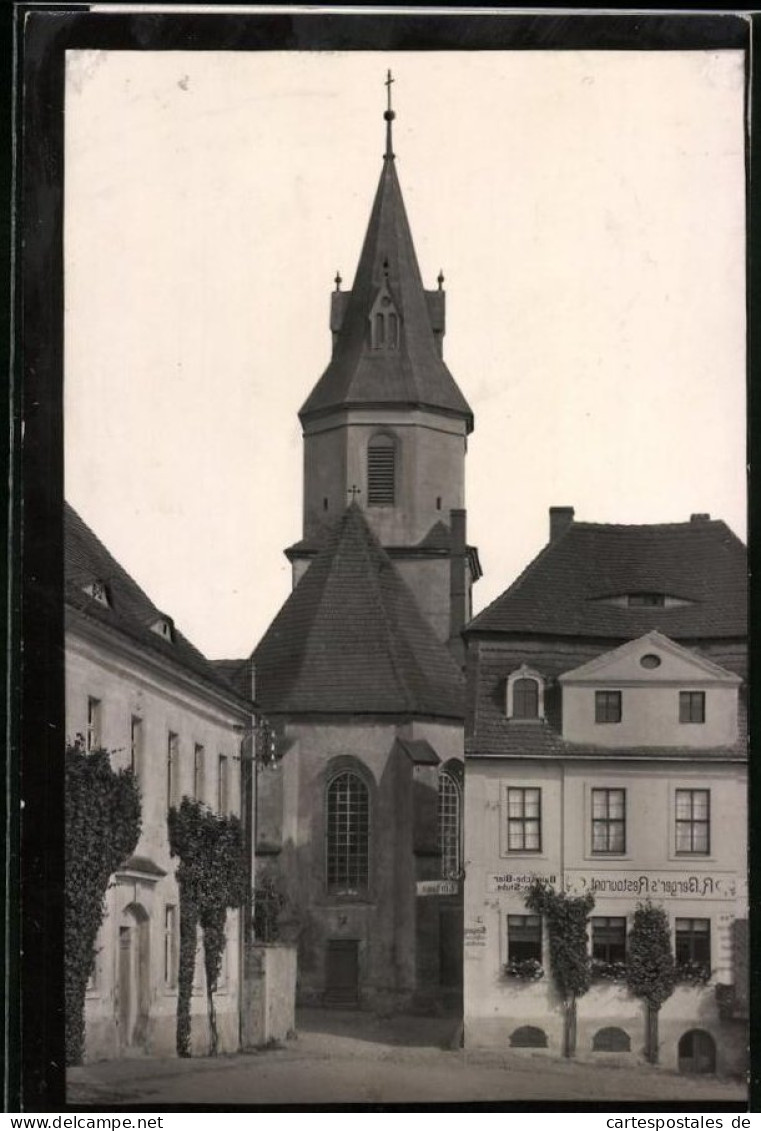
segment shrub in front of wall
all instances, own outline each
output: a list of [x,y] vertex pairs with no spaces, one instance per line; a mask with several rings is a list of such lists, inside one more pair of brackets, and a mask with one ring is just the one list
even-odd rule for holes
[[183,797],[179,808],[173,807],[168,812],[168,830],[171,855],[180,857],[176,875],[180,896],[180,959],[179,963],[176,1042],[178,1055],[185,1058],[191,1055],[191,1032],[190,1009],[194,973],[197,927],[202,930],[210,1040],[209,1055],[217,1055],[218,1037],[214,999],[226,941],[225,926],[228,909],[240,907],[245,898],[247,871],[240,820],[235,815],[218,815],[194,799]]
[[65,753],[65,905],[64,928],[65,1014],[65,1044],[67,1065],[81,1064],[85,1030],[84,1012],[87,983],[94,969],[96,940],[104,915],[104,900],[110,877],[133,853],[138,843],[141,827],[141,805],[139,788],[133,771],[112,769],[110,752],[101,748],[86,753],[81,735],[67,747]]

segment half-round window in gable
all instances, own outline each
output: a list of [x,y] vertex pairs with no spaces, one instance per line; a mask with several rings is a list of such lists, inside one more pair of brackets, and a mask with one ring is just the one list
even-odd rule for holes
[[334,777],[328,784],[326,792],[326,855],[327,885],[329,890],[346,894],[358,894],[368,888],[369,875],[369,790],[359,775],[351,772],[343,772]]
[[396,496],[397,460],[397,443],[393,435],[382,433],[372,437],[368,445],[367,482],[367,498],[369,506],[384,505],[394,505]]
[[508,676],[506,691],[506,713],[508,718],[517,720],[544,719],[544,681],[539,673],[529,668],[525,664]]

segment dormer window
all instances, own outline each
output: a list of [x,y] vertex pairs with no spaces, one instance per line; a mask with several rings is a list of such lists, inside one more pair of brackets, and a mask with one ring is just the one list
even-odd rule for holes
[[104,607],[110,607],[110,603],[107,586],[104,581],[97,579],[83,587],[85,593]]
[[627,595],[627,603],[629,607],[665,607],[665,596],[663,593],[651,592],[643,592],[641,593],[631,593]]
[[398,312],[386,285],[384,284],[374,302],[370,314],[370,341],[372,350],[379,350],[394,351],[398,349],[400,337],[400,320]]
[[540,674],[529,668],[524,664],[509,676],[507,682],[507,696],[506,709],[507,717],[516,720],[544,719],[544,681]]
[[170,617],[166,616],[159,616],[150,626],[151,630],[169,642],[173,642],[174,636],[174,626]]

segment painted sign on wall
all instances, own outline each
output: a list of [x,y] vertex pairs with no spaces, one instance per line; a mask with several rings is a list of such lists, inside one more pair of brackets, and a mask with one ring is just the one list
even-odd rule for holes
[[506,872],[487,876],[487,892],[519,892],[526,891],[536,879],[541,879],[553,885],[557,884],[557,878],[555,874],[545,875],[531,872],[521,873],[512,873]]
[[458,882],[451,880],[427,880],[423,881],[417,881],[416,888],[416,892],[418,896],[436,895],[454,895],[458,894]]
[[738,883],[735,873],[656,872],[630,869],[595,872],[578,869],[565,872],[565,891],[576,894],[590,892],[595,895],[643,899],[650,898],[667,898],[733,900],[738,897]]

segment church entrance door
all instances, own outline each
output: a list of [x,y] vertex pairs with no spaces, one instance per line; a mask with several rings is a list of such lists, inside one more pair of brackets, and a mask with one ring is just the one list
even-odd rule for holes
[[355,940],[341,940],[328,940],[326,956],[325,1003],[332,1005],[357,1006],[359,999],[359,942]]

